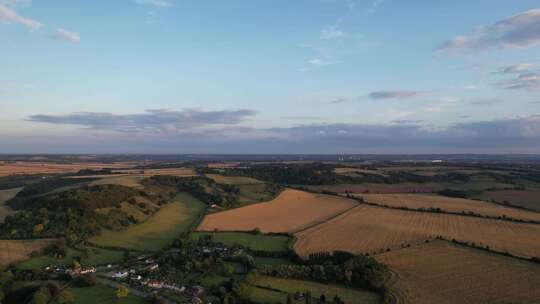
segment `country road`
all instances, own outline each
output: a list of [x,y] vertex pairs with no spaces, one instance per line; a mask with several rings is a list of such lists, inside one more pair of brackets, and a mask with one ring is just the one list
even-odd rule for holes
[[[142,291],[131,287],[124,284],[121,284],[115,281],[101,277],[97,276],[96,279],[101,284],[115,288],[122,286],[126,287],[129,291],[129,293],[137,296],[145,298],[149,298],[152,297],[152,294],[147,292]],[[178,303],[172,301],[165,298],[163,298],[165,304],[176,304]]]

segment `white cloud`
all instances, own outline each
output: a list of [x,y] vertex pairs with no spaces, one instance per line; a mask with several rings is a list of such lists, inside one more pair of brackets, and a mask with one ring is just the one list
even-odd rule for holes
[[323,66],[336,64],[339,62],[335,61],[332,61],[319,58],[315,58],[310,60],[307,62],[313,65],[319,66]]
[[322,30],[320,34],[320,39],[327,40],[341,38],[347,35],[346,34],[344,31],[343,31],[339,29],[334,26],[332,26]]
[[169,7],[173,5],[171,1],[165,0],[134,0],[135,2],[136,3],[142,5],[149,5],[159,7]]
[[450,40],[443,42],[436,50],[444,51],[485,50],[495,48],[525,48],[540,45],[540,9],[532,9],[499,21],[489,26],[481,28],[471,35],[466,36],[462,35]]
[[51,38],[56,40],[67,41],[73,43],[79,43],[80,41],[80,36],[76,33],[66,30],[62,28],[58,28],[53,35],[50,36]]
[[19,15],[14,11],[6,6],[7,5],[0,4],[0,22],[15,23],[20,24],[32,30],[40,29],[39,28],[43,25],[39,22],[28,18],[25,18]]

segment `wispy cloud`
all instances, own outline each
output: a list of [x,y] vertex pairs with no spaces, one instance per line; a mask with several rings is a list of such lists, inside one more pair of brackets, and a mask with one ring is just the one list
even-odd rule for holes
[[79,43],[81,39],[80,40],[80,36],[76,33],[66,30],[62,28],[58,28],[53,35],[50,36],[50,38],[55,40],[66,41],[72,43]]
[[374,99],[408,99],[416,97],[425,94],[429,93],[425,91],[398,90],[389,90],[387,91],[376,91],[369,94],[369,98]]
[[320,34],[320,39],[326,40],[340,38],[345,36],[346,34],[345,32],[339,29],[338,29],[334,26],[330,26],[330,27],[323,29]]
[[517,74],[516,78],[507,80],[499,81],[496,85],[500,88],[510,90],[519,90],[536,91],[540,91],[540,71],[531,71],[529,72],[524,72]]
[[339,63],[338,61],[326,60],[327,59],[318,58],[314,58],[308,61],[308,63],[312,65],[319,66],[324,66],[331,65]]
[[500,67],[502,68],[492,73],[496,74],[513,74],[522,72],[526,71],[533,66],[532,64],[528,63],[521,63],[517,64]]
[[370,15],[376,13],[377,9],[386,1],[384,0],[374,0],[371,5],[366,12],[366,14]]
[[135,3],[142,5],[149,5],[157,7],[169,7],[173,5],[174,4],[170,1],[166,0],[134,0]]
[[54,124],[77,125],[94,129],[124,132],[173,132],[191,131],[194,129],[216,125],[235,125],[256,114],[254,111],[245,109],[233,111],[203,111],[190,109],[181,111],[160,110],[149,110],[145,113],[141,114],[128,114],[122,115],[118,114],[89,112],[75,113],[64,115],[33,115],[29,117],[28,121]]
[[451,40],[443,42],[437,49],[439,51],[453,51],[476,50],[484,50],[496,48],[523,48],[535,46],[540,44],[540,9],[532,9],[499,21],[489,26],[483,27],[472,34],[467,36],[459,36]]
[[31,30],[35,30],[40,28],[42,25],[41,23],[35,20],[23,17],[19,15],[13,10],[9,8],[5,5],[0,3],[0,22],[14,23],[22,25],[26,27]]
[[469,102],[471,105],[476,106],[489,106],[503,103],[503,100],[502,100],[498,98],[482,98],[478,99],[475,99]]

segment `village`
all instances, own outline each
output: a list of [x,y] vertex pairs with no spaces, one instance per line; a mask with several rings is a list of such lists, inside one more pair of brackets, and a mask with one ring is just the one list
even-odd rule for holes
[[[43,269],[51,279],[68,278],[72,280],[94,280],[106,285],[114,287],[124,286],[130,291],[149,298],[158,296],[164,299],[175,299],[175,304],[178,297],[185,298],[185,303],[202,304],[205,293],[205,288],[199,284],[187,282],[180,278],[172,279],[164,273],[175,269],[168,269],[160,271],[160,265],[157,261],[161,255],[142,254],[135,256],[131,256],[121,264],[115,265],[111,264],[88,267],[81,266],[79,262],[75,261],[70,265],[48,265]],[[192,252],[195,258],[216,258],[234,260],[245,255],[242,248],[233,248],[219,244],[207,244],[203,246],[196,246]],[[242,264],[238,264],[234,270],[234,274],[247,274],[247,268]],[[165,253],[171,254],[171,251]]]

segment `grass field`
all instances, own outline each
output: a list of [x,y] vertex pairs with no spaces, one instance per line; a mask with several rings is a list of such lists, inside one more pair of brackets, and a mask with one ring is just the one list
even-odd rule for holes
[[247,184],[245,185],[241,185],[237,186],[240,190],[238,194],[239,203],[244,204],[251,203],[264,202],[269,201],[275,198],[276,196],[275,192],[268,191],[268,184]]
[[5,205],[6,202],[15,196],[18,192],[22,190],[24,188],[20,187],[22,188],[16,188],[4,190],[0,190],[0,222],[3,222],[6,216],[7,216],[14,213],[13,209]]
[[288,259],[284,258],[279,258],[259,257],[255,257],[254,259],[257,266],[269,265],[270,266],[290,265],[294,265],[294,262]]
[[390,252],[379,255],[375,258],[387,265],[398,274],[399,280],[396,287],[405,292],[401,293],[407,295],[407,303],[427,304],[436,303],[442,304],[459,303],[488,303],[492,304],[515,303],[536,303],[540,297],[540,265],[461,246],[444,241],[435,241],[430,243]]
[[117,177],[113,177],[100,179],[95,181],[90,184],[93,185],[102,185],[109,184],[118,185],[135,188],[143,188],[143,186],[139,183],[142,179],[142,177],[132,176],[121,176]]
[[290,237],[279,235],[266,235],[262,234],[256,235],[251,233],[233,232],[220,232],[216,233],[210,232],[196,232],[192,234],[193,238],[197,239],[204,235],[210,235],[213,237],[213,241],[222,243],[230,246],[236,244],[246,247],[253,250],[257,250],[273,252],[278,252],[287,251],[288,247],[288,242],[290,241]]
[[190,228],[199,215],[204,209],[204,204],[187,194],[179,194],[175,201],[164,207],[146,221],[142,223],[128,227],[126,230],[116,231],[105,231],[99,236],[90,239],[91,242],[98,245],[108,247],[118,247],[139,250],[155,251],[167,246],[171,241]]
[[479,198],[486,200],[493,200],[500,203],[508,202],[510,204],[526,208],[533,210],[540,211],[540,191],[526,190],[499,190],[495,191],[487,191],[482,194]]
[[343,250],[356,253],[377,253],[386,248],[397,249],[406,244],[417,244],[440,235],[448,239],[454,238],[460,241],[473,242],[477,245],[487,245],[496,250],[509,252],[513,254],[527,257],[540,256],[540,225],[517,223],[506,221],[463,216],[399,210],[362,205],[329,221],[296,234],[297,238],[294,248],[300,255],[305,256],[309,253],[323,251]]
[[349,288],[342,286],[305,281],[300,280],[286,279],[264,276],[258,276],[253,279],[251,284],[255,286],[265,287],[284,292],[283,293],[281,298],[273,291],[270,292],[272,299],[264,299],[266,293],[260,291],[248,297],[255,297],[258,301],[265,300],[268,302],[272,302],[279,297],[280,299],[280,303],[286,303],[286,293],[290,293],[310,291],[314,300],[319,299],[321,294],[324,294],[329,302],[337,294],[346,304],[359,303],[364,304],[377,303],[381,303],[381,297],[377,294],[373,292]]
[[93,266],[109,264],[115,264],[121,262],[123,259],[123,251],[106,250],[106,249],[88,247],[89,251],[89,255],[85,255],[83,252],[69,248],[66,255],[63,259],[57,259],[51,256],[42,256],[34,257],[17,264],[17,269],[33,269],[42,268],[51,265],[68,265],[72,263],[75,257],[81,257],[81,266]]
[[504,215],[515,219],[526,220],[540,221],[540,213],[531,212],[502,206],[486,202],[473,200],[447,197],[435,195],[405,194],[370,194],[366,195],[361,195],[366,201],[383,205],[387,205],[393,207],[407,207],[412,209],[429,208],[439,208],[444,211],[457,213],[466,212],[473,212],[485,216],[496,217]]
[[243,185],[258,184],[262,184],[265,182],[249,177],[225,176],[223,175],[215,174],[207,174],[206,176],[211,179],[220,184],[235,185]]
[[115,293],[115,289],[99,284],[92,287],[80,288],[72,288],[68,289],[73,293],[75,299],[74,304],[93,304],[97,303],[102,304],[145,304],[149,302],[142,298],[132,295],[128,295],[128,297],[122,300],[117,300]]
[[35,239],[33,240],[0,240],[0,265],[7,265],[11,263],[18,262],[25,260],[29,258],[32,252],[39,251],[52,244],[57,240],[53,239]]
[[333,185],[311,186],[305,186],[309,189],[316,191],[321,191],[325,190],[340,193],[348,192],[357,193],[381,193],[385,194],[392,193],[410,193],[414,192],[419,193],[429,193],[439,191],[445,189],[440,184],[430,183],[419,184],[419,183],[384,184],[383,184],[362,183],[364,184],[345,184]]
[[280,194],[277,198],[269,202],[250,205],[245,207],[230,210],[207,215],[199,227],[198,231],[213,231],[217,229],[221,231],[248,231],[258,228],[263,232],[291,232],[323,221],[356,205],[356,201],[338,197],[314,194],[297,190],[287,189]]

